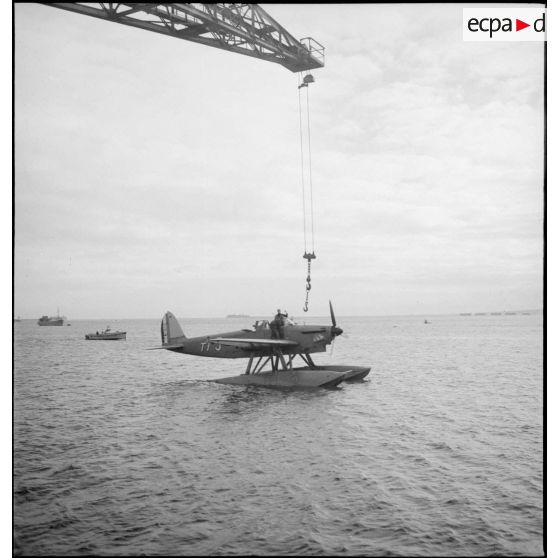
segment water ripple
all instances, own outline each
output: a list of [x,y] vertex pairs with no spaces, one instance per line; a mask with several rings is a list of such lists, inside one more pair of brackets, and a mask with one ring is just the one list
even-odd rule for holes
[[[105,344],[84,342],[81,333],[107,324],[74,321],[72,328],[41,328],[23,321],[16,330],[14,384],[14,555],[234,555],[257,554],[306,555],[414,555],[419,556],[504,555],[538,555],[542,553],[543,476],[542,461],[542,325],[538,316],[479,318],[441,317],[425,328],[420,320],[397,317],[398,329],[388,317],[343,319],[344,330],[358,332],[336,346],[335,360],[369,364],[374,369],[366,381],[333,390],[274,390],[216,384],[211,380],[243,370],[239,364],[143,350],[157,343],[158,321],[128,321],[126,343]],[[220,330],[214,322],[192,322],[190,329]]]

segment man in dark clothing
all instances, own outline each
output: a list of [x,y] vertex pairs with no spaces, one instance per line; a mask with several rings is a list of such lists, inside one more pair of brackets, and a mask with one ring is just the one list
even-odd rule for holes
[[280,309],[277,309],[277,313],[274,318],[270,325],[272,332],[272,338],[280,339],[284,338],[284,328],[283,330],[284,323],[284,319],[287,315],[282,313]]

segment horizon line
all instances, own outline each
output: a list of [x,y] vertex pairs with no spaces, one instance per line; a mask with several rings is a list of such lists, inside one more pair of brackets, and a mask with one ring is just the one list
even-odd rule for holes
[[[458,316],[467,317],[497,315],[507,315],[521,313],[540,313],[544,312],[544,308],[528,309],[495,310],[477,311],[435,312],[380,314],[341,314],[337,315],[347,318],[382,317],[410,317],[441,316]],[[183,317],[177,316],[180,319],[223,319],[227,320],[232,319],[267,319],[270,313],[260,314],[210,316],[192,315]],[[71,319],[76,321],[105,320],[150,320],[161,319],[161,317],[134,317],[130,318],[126,317],[79,317]],[[330,318],[329,314],[321,315],[296,316],[292,314],[299,319],[304,318]],[[22,321],[36,321],[40,318],[28,318],[17,315],[17,318]],[[70,321],[66,316],[62,316],[66,321]],[[15,314],[12,321],[16,322]]]

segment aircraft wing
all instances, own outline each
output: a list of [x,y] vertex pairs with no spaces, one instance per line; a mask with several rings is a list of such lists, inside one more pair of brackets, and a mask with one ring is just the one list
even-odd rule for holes
[[214,338],[209,340],[209,342],[223,345],[249,349],[263,349],[267,348],[270,349],[274,347],[293,347],[298,345],[299,343],[294,341],[283,339],[268,339],[246,338]]

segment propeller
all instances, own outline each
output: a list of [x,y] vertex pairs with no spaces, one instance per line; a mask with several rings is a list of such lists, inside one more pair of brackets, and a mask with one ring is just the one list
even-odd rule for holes
[[331,333],[333,338],[336,336],[340,335],[344,332],[341,328],[337,327],[337,323],[335,317],[335,316],[332,305],[331,300],[329,302],[330,313],[331,317],[332,325]]

